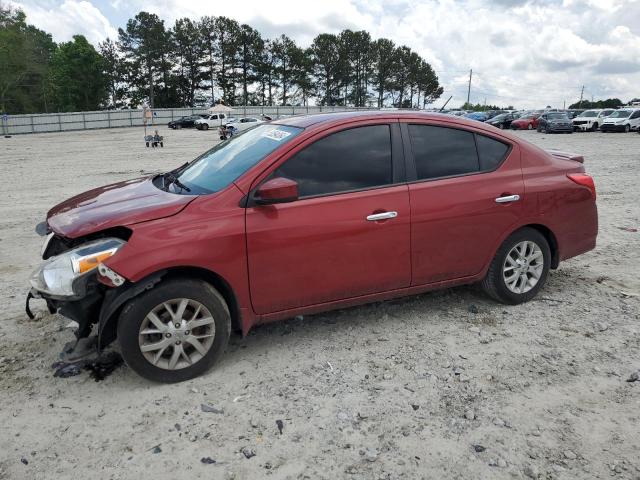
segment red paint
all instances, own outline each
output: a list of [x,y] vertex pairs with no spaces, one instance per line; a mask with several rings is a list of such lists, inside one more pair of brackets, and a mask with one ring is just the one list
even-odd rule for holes
[[525,118],[521,118],[511,121],[511,129],[537,129],[538,125],[538,121],[539,115],[535,114]]
[[259,202],[263,202],[264,204],[294,201],[298,199],[298,185],[295,181],[285,178],[273,178],[261,185],[257,191],[256,198]]
[[156,188],[148,178],[140,178],[101,187],[74,196],[52,208],[47,215],[48,222],[53,231],[65,237],[76,238],[97,231],[118,226],[122,226],[174,215],[196,197],[190,196],[175,195]]
[[[336,113],[296,117],[276,122],[306,128],[297,138],[277,149],[221,192],[197,197],[171,194],[158,189],[147,179],[125,182],[85,193],[56,206],[49,214],[49,224],[60,235],[76,237],[118,225],[127,225],[133,232],[127,244],[105,264],[134,283],[159,270],[180,267],[196,267],[214,272],[232,288],[241,314],[241,326],[246,334],[253,324],[407,295],[442,287],[471,283],[482,279],[496,251],[507,236],[524,225],[536,224],[549,230],[556,240],[560,261],[594,248],[597,234],[597,209],[589,187],[574,180],[585,171],[576,154],[549,154],[522,139],[478,122],[444,115],[385,111],[379,112]],[[397,122],[424,123],[453,127],[481,133],[509,143],[512,147],[506,160],[493,172],[420,182],[403,182],[387,187],[266,205],[251,203],[244,207],[247,196],[262,184],[260,196],[271,199],[298,197],[295,182],[279,178],[264,182],[281,163],[322,136],[353,126]],[[397,218],[380,221],[366,221],[368,214],[397,211]],[[518,194],[522,201],[510,204],[496,204],[495,197]]]

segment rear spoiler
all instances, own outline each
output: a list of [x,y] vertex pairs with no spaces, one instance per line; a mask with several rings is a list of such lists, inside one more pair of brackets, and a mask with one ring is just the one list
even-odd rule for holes
[[547,154],[548,153],[556,158],[567,160],[575,161],[580,163],[584,163],[584,158],[582,155],[554,150],[547,150]]

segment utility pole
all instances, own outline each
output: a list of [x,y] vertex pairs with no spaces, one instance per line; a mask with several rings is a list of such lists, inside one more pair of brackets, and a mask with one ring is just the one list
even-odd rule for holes
[[580,99],[579,106],[580,104],[579,108],[583,107],[582,106],[582,104],[584,89],[584,84],[582,87]]
[[468,87],[467,104],[469,104],[470,100],[470,92],[472,76],[472,69],[470,69],[470,71],[469,82]]

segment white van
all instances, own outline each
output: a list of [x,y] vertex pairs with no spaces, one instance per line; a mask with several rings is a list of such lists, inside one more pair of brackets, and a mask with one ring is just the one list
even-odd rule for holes
[[615,111],[615,109],[593,109],[591,110],[586,110],[572,120],[574,130],[588,131],[586,130],[597,131],[602,124],[604,119],[605,118]]
[[640,109],[623,108],[615,111],[604,120],[601,126],[601,131],[605,132],[609,131],[628,132],[632,130],[638,130],[640,127]]
[[200,130],[207,130],[210,128],[216,128],[226,123],[228,120],[224,113],[215,113],[211,114],[207,114],[202,118],[195,121],[195,127]]

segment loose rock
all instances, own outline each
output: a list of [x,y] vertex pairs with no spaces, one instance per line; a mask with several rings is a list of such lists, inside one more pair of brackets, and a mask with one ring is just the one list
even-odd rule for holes
[[256,453],[254,449],[250,447],[246,446],[248,447],[243,447],[241,451],[244,456],[248,459],[252,458],[252,457],[256,456]]
[[537,479],[540,475],[538,469],[533,465],[527,465],[523,470],[524,475],[529,478],[533,479]]
[[204,412],[208,413],[223,414],[224,410],[220,408],[220,409],[208,404],[201,404],[201,410]]

